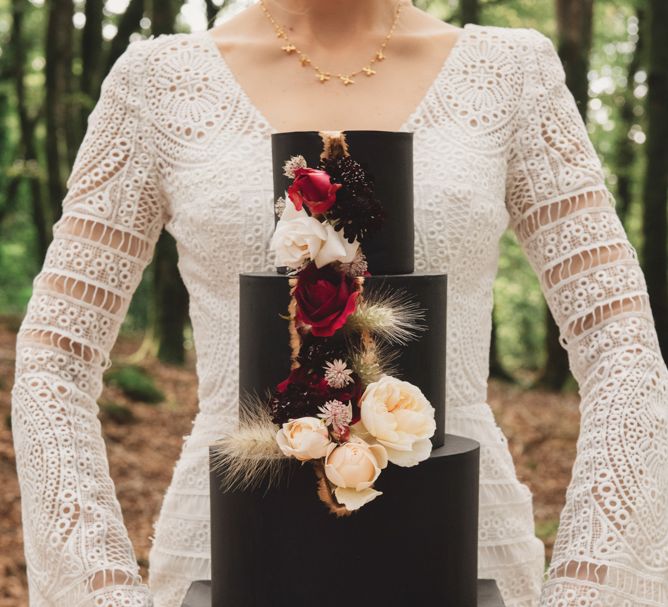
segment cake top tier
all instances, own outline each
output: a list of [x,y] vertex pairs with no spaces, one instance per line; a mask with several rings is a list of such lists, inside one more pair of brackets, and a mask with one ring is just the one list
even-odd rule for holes
[[[372,186],[373,197],[382,207],[383,218],[378,229],[370,230],[364,240],[363,249],[371,274],[411,274],[414,269],[413,169],[413,133],[376,130],[348,130],[344,131],[290,131],[271,134],[273,174],[274,200],[287,199],[287,191],[295,179],[285,174],[285,163],[294,157],[301,156],[305,159],[307,168],[324,169],[324,158],[341,153],[340,144],[342,140],[347,155],[364,169],[366,181]],[[348,212],[356,213],[358,219],[368,212],[365,205],[370,202],[361,198],[357,202],[353,196]],[[347,195],[346,189],[337,190],[336,195],[343,197]],[[335,173],[331,178],[332,184],[341,180]],[[352,218],[340,218],[341,222],[357,220]],[[333,142],[339,149],[329,149]]]

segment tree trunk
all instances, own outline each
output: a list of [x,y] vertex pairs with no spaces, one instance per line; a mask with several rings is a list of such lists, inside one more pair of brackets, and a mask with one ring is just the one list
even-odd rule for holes
[[642,29],[644,22],[644,9],[639,7],[636,11],[639,27],[638,37],[635,48],[627,69],[627,85],[622,105],[620,109],[620,119],[623,125],[619,130],[619,138],[616,145],[617,204],[616,209],[621,220],[625,225],[633,197],[633,180],[632,175],[636,154],[637,144],[629,138],[629,133],[636,120],[634,111],[638,104],[637,100],[634,94],[634,84],[635,76],[642,64],[643,47],[642,43],[644,39]]
[[668,4],[665,0],[649,0],[647,125],[646,156],[646,170],[644,186],[643,232],[644,238],[642,253],[643,268],[663,358],[668,361],[668,270],[667,247],[668,135]]
[[25,68],[26,56],[25,43],[23,37],[23,22],[24,12],[28,4],[21,0],[12,0],[12,23],[11,34],[9,43],[11,68],[13,74],[21,136],[21,144],[18,154],[23,158],[24,168],[23,174],[17,177],[16,182],[11,184],[8,190],[8,204],[13,204],[13,197],[17,196],[21,179],[27,178],[30,182],[31,209],[36,239],[36,249],[39,263],[43,262],[51,237],[49,225],[50,219],[46,211],[40,182],[37,171],[29,169],[33,165],[37,166],[37,153],[34,134],[39,115],[31,116],[29,112],[25,87]]
[[[173,364],[181,364],[185,361],[184,330],[188,320],[188,294],[177,267],[178,256],[175,241],[167,232],[163,232],[157,243],[154,262],[154,311],[153,316],[155,324],[152,331],[153,337],[156,341],[158,359]],[[173,33],[180,3],[172,0],[158,4],[158,0],[153,0],[152,21],[153,35]]]
[[[593,0],[556,0],[558,39],[558,53],[563,63],[566,76],[566,83],[576,99],[583,120],[587,120],[589,55],[591,48],[593,20]],[[546,365],[537,381],[537,385],[553,390],[561,390],[569,377],[570,373],[567,352],[558,341],[559,330],[548,308],[545,315],[546,331]]]
[[514,378],[512,376],[502,365],[498,352],[497,329],[497,324],[495,319],[494,308],[492,314],[492,322],[490,348],[490,360],[489,373],[491,377],[509,382],[514,382]]
[[205,0],[208,27],[212,26],[219,12],[221,7],[216,5],[212,0]]
[[145,11],[145,4],[144,0],[130,0],[126,10],[120,18],[117,27],[117,32],[111,42],[110,48],[107,56],[105,74],[109,71],[115,62],[128,46],[131,34],[140,29],[140,23]]
[[460,18],[460,25],[463,25],[467,23],[479,23],[480,15],[480,9],[479,0],[460,0],[459,6]]
[[87,106],[80,108],[80,125],[81,133],[84,133],[87,127],[87,118],[99,94],[99,87],[101,76],[103,53],[103,38],[102,33],[104,0],[86,0],[85,9],[86,22],[82,33],[81,44],[82,70],[80,90],[86,98]]
[[60,217],[65,188],[63,177],[64,167],[68,156],[66,147],[70,136],[68,126],[68,110],[67,105],[71,91],[72,49],[72,21],[74,9],[72,0],[51,0],[47,3],[48,9],[46,43],[45,47],[46,123],[46,154],[48,177],[48,194],[54,220]]

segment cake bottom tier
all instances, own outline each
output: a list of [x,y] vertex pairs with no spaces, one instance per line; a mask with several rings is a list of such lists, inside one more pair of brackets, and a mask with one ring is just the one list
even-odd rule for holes
[[390,464],[381,474],[375,485],[383,494],[347,517],[335,517],[317,497],[315,473],[311,465],[288,460],[288,469],[278,483],[249,490],[227,490],[216,470],[211,472],[212,607],[393,607],[437,605],[441,607],[475,607],[477,603],[477,544],[479,444],[473,440],[446,434],[444,445],[433,451],[430,458],[411,468],[403,468]]

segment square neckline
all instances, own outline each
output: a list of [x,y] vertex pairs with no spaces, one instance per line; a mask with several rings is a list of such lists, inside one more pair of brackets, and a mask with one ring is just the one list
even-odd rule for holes
[[[423,110],[425,105],[432,96],[443,78],[450,64],[463,45],[468,32],[473,23],[465,23],[462,28],[455,42],[423,95],[414,108],[396,132],[406,132]],[[264,114],[252,100],[230,67],[211,34],[211,28],[201,32],[201,37],[205,39],[206,45],[215,53],[216,59],[223,68],[244,102],[255,116],[267,125],[271,133],[282,132],[274,127]]]

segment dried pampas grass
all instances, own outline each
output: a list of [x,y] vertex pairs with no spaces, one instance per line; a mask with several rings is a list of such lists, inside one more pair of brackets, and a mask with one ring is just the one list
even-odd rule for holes
[[404,345],[416,338],[418,333],[427,329],[423,323],[425,312],[413,298],[404,289],[392,289],[386,286],[378,288],[367,286],[365,290],[364,299],[360,302],[355,311],[347,320],[345,328],[357,332],[367,331],[384,341],[396,345]]
[[399,352],[389,344],[380,342],[382,343],[375,343],[370,349],[364,342],[355,347],[350,347],[349,352],[351,366],[355,372],[360,378],[362,384],[367,385],[379,380],[385,374],[394,376],[398,376],[399,370],[397,363]]
[[268,488],[279,481],[283,473],[288,458],[280,450],[276,441],[277,425],[272,422],[265,400],[257,396],[250,396],[245,399],[240,410],[240,419],[238,429],[231,431],[213,444],[211,468],[219,475],[222,485],[228,490],[237,489],[242,490],[256,487],[263,481]]

